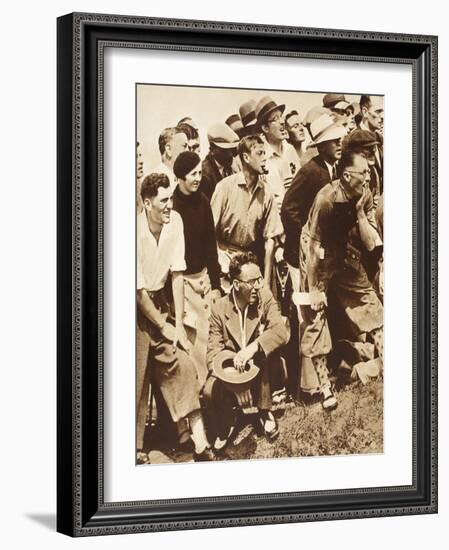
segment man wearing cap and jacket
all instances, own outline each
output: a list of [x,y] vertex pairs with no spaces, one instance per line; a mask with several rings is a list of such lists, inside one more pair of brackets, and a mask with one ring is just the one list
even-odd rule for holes
[[232,175],[235,171],[233,164],[234,155],[239,141],[239,137],[226,123],[217,123],[208,128],[208,140],[210,145],[210,149],[208,154],[202,162],[202,178],[199,191],[205,194],[208,199],[210,200],[215,190],[217,183],[226,177]]
[[[239,404],[245,406],[255,405],[259,411],[259,423],[266,437],[271,440],[279,434],[277,424],[270,410],[272,405],[271,396],[270,371],[281,368],[278,350],[289,341],[289,329],[282,317],[278,305],[271,292],[263,286],[263,279],[255,256],[250,252],[237,254],[231,261],[229,273],[232,281],[231,292],[219,300],[212,306],[207,351],[207,364],[210,372],[216,374],[221,366],[214,363],[224,349],[234,352],[233,363],[235,369],[243,374],[252,362],[260,369],[259,375],[250,383],[251,390],[250,394],[241,388],[235,391]],[[216,403],[218,410],[220,404]]]

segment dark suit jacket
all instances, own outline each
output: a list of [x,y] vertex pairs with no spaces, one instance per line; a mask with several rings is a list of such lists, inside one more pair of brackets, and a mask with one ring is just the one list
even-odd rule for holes
[[291,265],[295,267],[299,267],[299,241],[302,227],[306,223],[311,207],[318,192],[327,184],[331,181],[330,175],[325,163],[321,156],[317,155],[308,162],[300,169],[286,193],[283,202],[281,210],[281,218],[284,226],[285,236],[284,259]]
[[[264,288],[260,290],[258,304],[250,305],[248,310],[246,324],[246,341],[247,345],[257,341],[266,358],[289,341],[290,332],[281,315],[278,304],[270,291]],[[207,349],[207,364],[211,371],[213,359],[221,350],[241,351],[242,345],[240,327],[240,317],[230,293],[217,301],[212,307],[210,319],[209,335]]]
[[203,192],[206,196],[210,202],[212,196],[215,190],[216,184],[224,178],[221,174],[215,161],[209,153],[205,158],[202,163],[202,177],[201,182],[199,187],[199,191]]

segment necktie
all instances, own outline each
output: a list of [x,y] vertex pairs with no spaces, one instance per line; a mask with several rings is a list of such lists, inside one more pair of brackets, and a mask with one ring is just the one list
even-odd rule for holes
[[336,164],[338,163],[334,163],[333,167],[332,168],[332,181],[336,180],[337,178],[337,169]]

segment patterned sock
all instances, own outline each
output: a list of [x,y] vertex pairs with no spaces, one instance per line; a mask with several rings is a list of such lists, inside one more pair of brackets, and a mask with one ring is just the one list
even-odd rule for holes
[[383,357],[384,347],[383,328],[378,328],[380,329],[374,329],[370,334],[374,342],[375,347],[383,364],[384,360]]
[[311,358],[314,366],[321,388],[330,385],[328,374],[327,363],[327,355],[316,356]]

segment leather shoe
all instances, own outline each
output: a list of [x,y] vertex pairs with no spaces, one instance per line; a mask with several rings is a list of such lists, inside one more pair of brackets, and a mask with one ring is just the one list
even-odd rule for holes
[[210,447],[206,447],[201,453],[194,453],[194,461],[197,462],[215,461],[217,460],[216,456],[214,452]]

